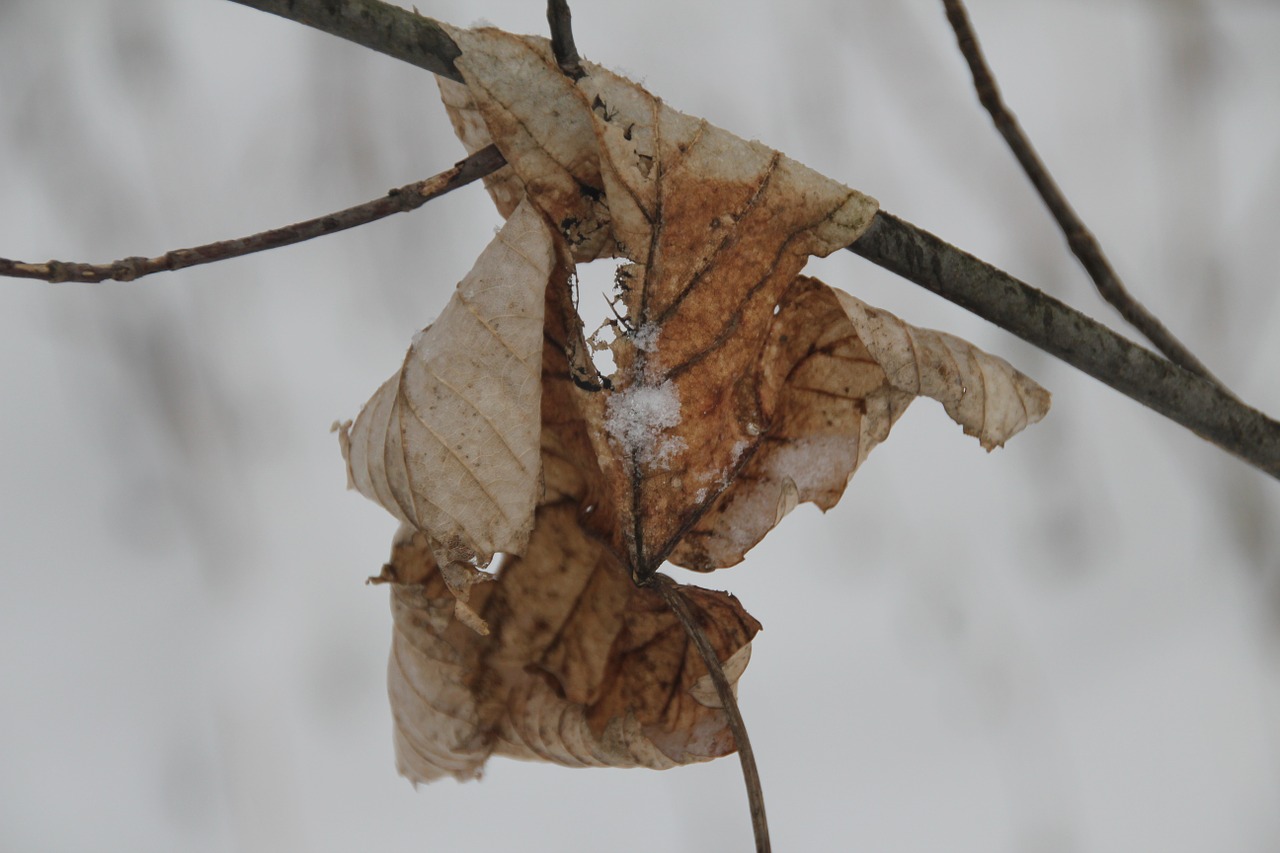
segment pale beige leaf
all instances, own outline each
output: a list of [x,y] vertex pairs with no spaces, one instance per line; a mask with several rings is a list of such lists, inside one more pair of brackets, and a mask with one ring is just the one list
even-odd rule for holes
[[[555,245],[556,237],[532,205],[519,206],[462,282],[436,322],[416,335],[399,372],[380,388],[362,411],[343,442],[351,481],[360,492],[430,537],[438,562],[487,564],[496,551],[521,553],[527,540],[539,491],[541,366],[545,293],[549,279],[567,277]],[[457,566],[452,576],[459,592],[469,586],[465,570]]]

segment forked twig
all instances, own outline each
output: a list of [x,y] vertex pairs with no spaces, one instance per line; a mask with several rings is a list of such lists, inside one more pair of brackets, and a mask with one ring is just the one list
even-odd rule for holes
[[736,742],[747,791],[757,853],[768,853],[771,849],[761,783],[747,731],[734,694],[717,656],[706,635],[693,616],[688,602],[676,582],[666,575],[655,573],[649,583],[657,587],[696,647],[710,674]]
[[1217,384],[1227,393],[1231,393],[1155,316],[1127,291],[1093,235],[1073,209],[1050,174],[1014,115],[1005,104],[992,72],[986,62],[962,0],[943,0],[947,16],[956,37],[959,48],[969,66],[978,98],[1061,229],[1071,249],[1093,281],[1100,295],[1171,361]]
[[129,281],[158,272],[177,270],[289,245],[366,224],[399,213],[415,210],[431,200],[488,175],[505,164],[505,160],[496,147],[491,145],[460,161],[451,168],[430,178],[392,190],[386,195],[360,205],[313,219],[239,238],[171,251],[156,257],[131,257],[105,264],[94,264],[51,260],[43,263],[32,263],[0,258],[0,275],[56,282],[70,281],[92,283],[110,280]]

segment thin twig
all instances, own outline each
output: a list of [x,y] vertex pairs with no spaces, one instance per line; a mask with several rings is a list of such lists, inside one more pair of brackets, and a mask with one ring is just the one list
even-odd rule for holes
[[1231,393],[1156,317],[1128,292],[1107,259],[1096,239],[1071,206],[1043,163],[1014,115],[1004,103],[993,74],[986,62],[962,0],[943,0],[947,16],[956,37],[959,48],[969,66],[978,98],[1063,232],[1072,251],[1080,261],[1104,299],[1117,309],[1124,318],[1173,362],[1219,385],[1226,393]]
[[566,76],[575,81],[582,79],[587,75],[581,64],[581,59],[577,51],[572,31],[571,21],[572,17],[567,0],[548,0],[547,17],[551,32],[552,49],[559,66]]
[[965,308],[1077,368],[1170,419],[1269,475],[1280,479],[1280,423],[1247,406],[1213,382],[1142,348],[1078,311],[927,232],[882,210],[849,250]]
[[689,604],[678,584],[666,575],[657,572],[650,581],[661,593],[697,649],[708,670],[735,739],[746,785],[757,853],[768,853],[771,849],[761,783],[746,728],[733,692],[714,649],[690,610]]
[[70,281],[88,283],[110,280],[129,281],[158,272],[177,270],[289,245],[366,224],[395,214],[415,210],[431,200],[488,175],[506,163],[496,147],[491,145],[464,159],[451,168],[431,178],[392,190],[386,195],[363,204],[324,216],[245,237],[221,241],[192,248],[174,250],[157,257],[132,257],[105,264],[92,264],[51,260],[44,263],[30,263],[0,258],[0,275],[56,282]]

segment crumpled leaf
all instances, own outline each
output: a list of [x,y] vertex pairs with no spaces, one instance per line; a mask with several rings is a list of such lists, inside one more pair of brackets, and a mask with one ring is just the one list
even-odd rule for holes
[[[670,767],[731,752],[734,742],[703,662],[659,594],[646,585],[665,559],[702,571],[732,565],[800,502],[833,507],[853,473],[916,396],[930,396],[989,450],[1046,414],[1049,394],[1003,362],[950,335],[918,329],[800,273],[809,255],[825,255],[856,240],[875,215],[876,202],[773,151],[671,109],[636,84],[588,62],[577,82],[562,74],[546,41],[492,30],[448,29],[463,53],[456,62],[467,84],[440,81],[441,92],[457,133],[471,152],[496,143],[509,164],[485,181],[507,224],[442,317],[415,342],[400,373],[370,400],[346,440],[354,485],[405,521],[381,580],[391,582],[395,627],[389,681],[400,770],[415,781],[475,777],[491,753],[575,765]],[[628,260],[619,270],[614,374],[601,377],[592,363],[567,275],[572,264],[608,257]],[[736,683],[759,625],[727,594],[684,587],[726,673]],[[437,381],[435,374],[457,363],[476,385]],[[493,583],[475,566],[508,551]],[[519,334],[488,335],[501,319]]]
[[[417,783],[451,775],[460,779],[477,778],[489,754],[544,760],[562,765],[667,768],[732,753],[736,746],[716,695],[703,681],[707,668],[657,591],[636,587],[617,562],[579,528],[576,504],[564,502],[541,507],[527,555],[504,564],[497,582],[478,588],[472,602],[491,627],[486,637],[459,623],[423,535],[404,527],[381,579],[392,582],[393,641],[389,670],[389,692],[394,715],[397,764],[401,773]],[[729,676],[735,680],[745,667],[750,639],[760,627],[729,594],[684,587],[707,633],[728,664]]]
[[[380,387],[342,438],[351,485],[430,538],[433,553],[460,602],[467,602],[472,585],[489,577],[475,567],[488,564],[495,552],[521,553],[529,536],[540,483],[539,416],[544,297],[549,279],[567,280],[568,270],[556,251],[559,239],[531,204],[518,207],[460,284],[437,321],[416,335],[400,370]],[[468,617],[475,628],[482,629],[481,623]]]

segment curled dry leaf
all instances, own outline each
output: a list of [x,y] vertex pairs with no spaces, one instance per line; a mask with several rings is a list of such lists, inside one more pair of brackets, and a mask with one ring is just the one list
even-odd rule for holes
[[529,537],[540,480],[539,437],[544,294],[551,277],[567,280],[568,270],[557,251],[558,241],[536,209],[526,203],[516,209],[461,283],[437,321],[416,335],[399,371],[378,389],[343,438],[350,484],[401,520],[426,533],[449,586],[459,597],[461,614],[478,630],[484,629],[465,606],[472,586],[487,576],[475,569],[488,563],[496,552],[522,553]]
[[[566,764],[663,767],[722,755],[735,747],[702,661],[648,580],[667,559],[700,571],[732,565],[801,501],[833,507],[853,473],[916,396],[932,397],[988,450],[1043,417],[1049,394],[1002,361],[946,334],[917,329],[799,272],[810,255],[825,255],[856,240],[874,217],[877,202],[764,147],[677,112],[634,83],[588,62],[577,82],[562,74],[546,40],[494,31],[451,29],[466,84],[439,83],[454,127],[471,152],[495,143],[509,163],[486,182],[507,224],[438,321],[415,341],[400,372],[368,403],[344,442],[354,485],[406,522],[382,579],[392,582],[395,625],[390,682],[400,768],[413,780],[475,776],[490,753]],[[612,376],[600,376],[592,365],[569,281],[572,263],[620,257]],[[686,588],[722,666],[736,683],[758,626],[728,594]],[[494,582],[471,587],[490,555],[509,553]]]
[[836,504],[854,472],[918,394],[938,400],[955,421],[990,450],[1046,414],[1050,395],[1007,363],[954,336],[913,327],[813,278],[799,277],[781,301],[762,355],[757,391],[763,426],[758,436],[741,446],[741,464],[712,508],[688,532],[669,559],[682,566],[703,571],[735,564],[799,502],[813,502],[825,511]]
[[863,342],[893,388],[913,395],[927,396],[942,403],[948,415],[988,451],[1003,445],[1008,439],[1047,414],[1050,403],[1049,393],[1001,359],[986,353],[966,341],[949,334],[913,327],[887,312],[875,308],[835,288],[830,288],[859,340]]
[[[477,778],[489,754],[544,760],[563,765],[666,768],[729,754],[736,747],[700,657],[658,591],[635,586],[620,565],[578,525],[576,505],[561,503],[542,506],[526,556],[505,562],[497,582],[476,589],[472,603],[491,627],[486,637],[461,625],[453,615],[452,599],[421,533],[404,527],[381,579],[393,583],[392,606],[395,629],[388,675],[399,770],[416,783],[451,775],[461,779]],[[733,679],[744,669],[751,638],[760,627],[730,595],[687,587],[683,590],[697,609],[703,629],[727,661]]]

